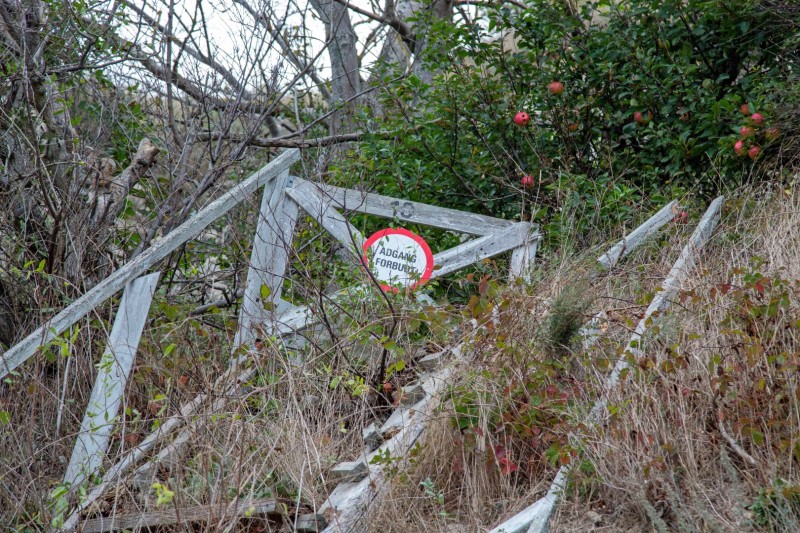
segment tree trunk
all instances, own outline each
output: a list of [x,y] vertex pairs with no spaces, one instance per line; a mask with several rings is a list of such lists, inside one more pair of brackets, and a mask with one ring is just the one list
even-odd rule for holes
[[331,82],[332,101],[330,103],[333,112],[330,119],[330,133],[334,135],[347,132],[352,130],[352,111],[358,102],[361,91],[361,83],[357,50],[357,37],[351,22],[348,8],[335,0],[311,0],[311,4],[324,24],[325,28],[332,73]]

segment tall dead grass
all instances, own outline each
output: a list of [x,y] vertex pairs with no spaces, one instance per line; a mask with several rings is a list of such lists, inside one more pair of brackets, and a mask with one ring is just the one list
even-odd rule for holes
[[[411,454],[395,463],[388,491],[368,508],[368,531],[481,531],[496,525],[544,495],[559,465],[575,463],[567,493],[553,521],[551,531],[706,531],[791,530],[800,527],[800,483],[796,466],[800,456],[800,413],[796,373],[800,363],[800,197],[777,188],[767,193],[746,192],[729,198],[721,225],[671,308],[653,321],[643,344],[643,354],[609,397],[610,410],[599,425],[584,423],[611,368],[620,357],[637,322],[691,233],[693,225],[673,224],[611,272],[596,274],[592,263],[603,247],[578,255],[563,253],[549,260],[529,286],[473,279],[477,295],[467,306],[435,311],[406,302],[388,319],[380,301],[346,302],[348,314],[331,313],[341,329],[334,338],[313,335],[295,345],[268,339],[262,348],[258,372],[241,395],[230,395],[223,410],[198,412],[189,448],[136,484],[121,482],[96,510],[105,513],[141,512],[157,508],[152,482],[164,483],[175,491],[176,505],[222,504],[238,499],[275,497],[308,511],[319,508],[335,485],[328,473],[337,462],[354,459],[363,447],[361,429],[388,416],[392,406],[363,384],[372,384],[383,347],[376,333],[387,330],[386,320],[398,320],[390,364],[401,356],[408,364],[386,379],[385,395],[415,378],[417,358],[459,338],[471,318],[480,325],[423,436]],[[59,359],[36,370],[35,376],[9,385],[2,395],[5,404],[19,406],[0,433],[4,454],[0,467],[0,521],[33,530],[44,528],[55,511],[48,493],[61,477],[89,390],[72,385],[63,408],[59,400],[64,383],[90,383],[91,367],[72,368],[82,379],[64,379],[65,362]],[[109,462],[120,456],[176,408],[199,392],[213,392],[211,385],[225,367],[225,357],[209,357],[228,351],[225,328],[204,330],[200,322],[189,320],[152,329],[129,390],[124,428],[115,438]],[[576,331],[601,309],[609,316],[609,325],[592,351],[583,351]],[[177,343],[179,357],[165,358],[159,353],[166,342]],[[267,530],[291,530],[291,520],[263,524]],[[64,426],[58,434],[51,432],[60,408]]]

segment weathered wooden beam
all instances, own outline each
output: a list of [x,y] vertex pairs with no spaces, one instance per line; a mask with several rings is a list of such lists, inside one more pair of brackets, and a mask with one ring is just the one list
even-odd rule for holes
[[83,317],[108,298],[120,291],[130,281],[140,276],[184,243],[198,235],[215,220],[229,211],[248,197],[260,187],[285,170],[300,157],[299,151],[295,149],[285,151],[271,162],[242,182],[202,209],[177,228],[159,240],[137,257],[114,272],[101,282],[49,320],[19,343],[0,356],[0,378],[14,370],[34,354],[38,348],[52,340]]
[[[639,322],[628,344],[628,351],[637,354],[641,353],[641,340],[651,321],[653,315],[667,308],[671,300],[695,264],[698,256],[709,240],[720,218],[724,197],[720,196],[710,204],[681,253],[671,269],[660,290],[655,296],[648,307],[643,317]],[[605,384],[605,388],[608,392],[616,385],[621,372],[628,367],[627,362],[621,357]],[[605,409],[605,397],[601,400]]]
[[[235,338],[233,351],[244,345],[252,345],[260,328],[270,332],[273,328],[274,314],[291,307],[280,298],[283,280],[288,263],[289,251],[298,214],[298,206],[292,199],[284,196],[288,175],[287,171],[277,178],[273,187],[265,188],[261,206],[259,220],[253,245],[245,292],[239,320],[239,329]],[[133,477],[135,482],[151,479],[157,465],[174,461],[191,441],[194,428],[190,426],[182,429],[179,434],[150,461],[138,467]],[[228,398],[224,395],[211,403],[210,411],[215,412],[225,404]],[[255,372],[254,368],[244,370],[237,380],[237,384],[249,380]],[[262,285],[268,286],[269,292],[267,307],[272,307],[274,311],[266,309],[261,294]],[[248,357],[242,356],[234,361],[231,368],[238,368]]]
[[329,185],[320,185],[323,194],[334,201],[337,207],[350,211],[356,211],[380,217],[400,220],[473,235],[484,235],[496,232],[511,226],[516,222],[477,214],[384,196],[377,194],[341,188]]
[[530,281],[530,272],[535,262],[535,258],[540,238],[536,237],[518,247],[513,249],[509,270],[509,276],[511,280],[520,278],[527,282]]
[[[337,486],[318,512],[330,514],[329,523],[324,532],[335,533],[357,531],[359,523],[363,526],[369,506],[374,504],[386,490],[388,481],[382,464],[368,464],[368,471],[366,477],[355,483],[343,483]],[[404,422],[390,438],[376,450],[366,455],[367,464],[378,454],[401,458],[406,456],[423,432],[436,405],[437,394],[443,390],[453,373],[453,367],[448,367],[430,375],[422,381],[422,386],[428,394],[415,405],[401,407],[396,412],[402,411]],[[461,350],[453,350],[455,354]]]
[[[670,300],[675,294],[695,263],[698,256],[708,241],[719,219],[724,198],[720,196],[710,204],[701,220],[662,284],[662,290],[657,293],[639,322],[627,346],[627,352],[637,354],[641,353],[641,341],[655,314],[667,308]],[[546,533],[550,519],[566,485],[566,480],[575,462],[560,468],[546,495],[528,508],[493,529],[490,533]],[[621,372],[629,367],[623,356],[617,363],[604,384],[604,393],[595,403],[589,415],[589,423],[597,423],[607,407],[608,394],[618,383]],[[585,327],[585,342],[594,343],[599,336],[598,331],[600,324],[596,322]],[[602,320],[599,314],[595,321]]]
[[234,505],[202,505],[183,508],[178,513],[174,507],[160,511],[127,514],[90,519],[83,522],[78,529],[83,533],[101,533],[129,529],[142,529],[200,522],[213,523],[221,520],[239,517],[284,516],[284,505],[274,499],[264,499],[248,502],[239,502]]
[[675,216],[674,209],[677,204],[677,201],[673,201],[663,207],[654,215],[638,227],[609,250],[598,258],[598,262],[605,268],[613,268],[623,258],[629,254],[650,236],[664,225],[672,220]]
[[[140,462],[157,444],[182,427],[186,420],[191,418],[205,402],[209,394],[216,394],[220,395],[211,406],[211,410],[218,409],[226,400],[225,393],[233,387],[250,379],[254,374],[256,370],[255,366],[244,368],[241,362],[237,362],[222,374],[214,383],[209,392],[203,392],[182,406],[177,414],[171,416],[159,426],[157,430],[150,434],[111,467],[106,472],[100,484],[93,487],[86,497],[65,521],[60,531],[71,531],[75,529],[82,513],[91,507]],[[162,460],[174,453],[187,441],[191,434],[187,428],[171,443],[160,452],[158,459]],[[148,467],[149,463],[142,467],[142,470]]]
[[431,278],[440,277],[492,256],[502,253],[522,245],[530,239],[531,243],[541,237],[537,234],[529,235],[532,230],[531,224],[526,222],[520,222],[497,232],[477,238],[434,255],[434,269]]
[[323,194],[317,184],[303,180],[297,179],[296,183],[287,193],[294,200],[327,231],[342,244],[347,253],[360,263],[363,255],[362,247],[364,240],[363,235],[342,216],[334,207],[332,201]]
[[[291,246],[294,228],[297,218],[297,205],[294,201],[286,199],[286,187],[289,173],[287,168],[264,188],[256,229],[251,250],[251,255],[239,317],[239,327],[234,340],[234,349],[244,345],[251,345],[257,335],[257,331],[274,313],[279,303],[288,255],[286,247]],[[266,287],[267,296],[265,301],[262,295],[262,287]]]
[[71,485],[78,485],[99,469],[107,451],[112,431],[121,405],[126,383],[131,371],[140,339],[160,273],[155,273],[135,279],[126,286],[109,337],[108,344],[98,365],[98,372],[72,455],[63,480]]

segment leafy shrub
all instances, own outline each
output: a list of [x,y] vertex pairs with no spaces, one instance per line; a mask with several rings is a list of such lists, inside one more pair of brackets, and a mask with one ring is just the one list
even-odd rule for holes
[[[527,9],[489,8],[473,25],[433,24],[428,60],[440,73],[429,86],[412,75],[383,94],[380,127],[391,139],[375,137],[362,144],[349,171],[360,169],[384,193],[507,218],[529,218],[542,223],[556,244],[594,227],[611,228],[630,219],[640,205],[648,207],[685,192],[711,194],[748,174],[753,161],[734,155],[733,146],[745,117],[739,111],[743,103],[769,118],[796,76],[786,52],[797,48],[792,25],[777,24],[778,13],[753,0],[734,4],[713,0],[643,0],[586,2],[577,14],[568,12],[567,3],[533,0]],[[522,109],[533,117],[530,126],[516,126],[511,118]],[[564,84],[563,94],[549,94],[548,84],[555,79]],[[777,151],[778,142],[763,148],[760,160]],[[526,189],[519,183],[523,175],[533,176],[534,186]]]

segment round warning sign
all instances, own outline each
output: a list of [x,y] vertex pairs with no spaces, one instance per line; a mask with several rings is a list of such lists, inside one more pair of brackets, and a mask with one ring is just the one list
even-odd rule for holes
[[391,228],[378,231],[369,237],[364,244],[364,262],[381,285],[384,291],[398,292],[401,287],[408,287],[415,288],[429,279],[432,273],[434,265],[433,255],[427,243],[419,236],[408,230],[400,228]]

